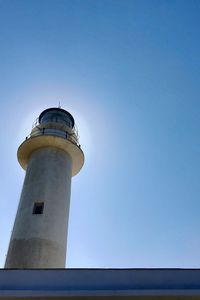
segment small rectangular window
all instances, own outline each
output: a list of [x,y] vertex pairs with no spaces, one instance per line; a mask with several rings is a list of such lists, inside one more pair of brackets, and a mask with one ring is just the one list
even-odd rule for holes
[[43,214],[44,204],[44,202],[36,202],[35,204],[34,202],[33,213],[34,214]]

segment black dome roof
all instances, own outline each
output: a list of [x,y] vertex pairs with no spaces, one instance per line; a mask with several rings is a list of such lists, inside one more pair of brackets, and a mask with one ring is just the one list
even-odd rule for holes
[[49,108],[45,110],[39,115],[39,123],[41,123],[41,120],[45,114],[51,112],[51,111],[54,112],[52,111],[60,112],[64,114],[69,117],[72,123],[72,127],[74,127],[75,122],[73,116],[67,111],[61,108]]

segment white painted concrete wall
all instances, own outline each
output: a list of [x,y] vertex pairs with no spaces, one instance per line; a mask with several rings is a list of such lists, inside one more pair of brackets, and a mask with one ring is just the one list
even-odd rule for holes
[[[31,156],[28,164],[20,201],[11,239],[6,261],[5,268],[65,268],[67,230],[70,201],[71,179],[72,161],[70,156],[64,151],[52,147],[39,149],[33,152]],[[44,209],[43,214],[33,215],[33,207],[35,202],[44,202]]]

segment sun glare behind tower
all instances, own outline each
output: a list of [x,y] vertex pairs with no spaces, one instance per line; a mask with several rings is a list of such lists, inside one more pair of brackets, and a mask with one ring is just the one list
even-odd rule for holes
[[40,115],[33,128],[29,137],[19,146],[18,153],[18,160],[22,168],[26,170],[26,174],[23,186],[19,205],[8,250],[5,266],[5,268],[65,268],[68,220],[70,201],[71,177],[77,174],[83,166],[84,160],[84,155],[81,149],[78,141],[78,137],[73,116],[65,110],[60,108],[50,108],[43,111]]

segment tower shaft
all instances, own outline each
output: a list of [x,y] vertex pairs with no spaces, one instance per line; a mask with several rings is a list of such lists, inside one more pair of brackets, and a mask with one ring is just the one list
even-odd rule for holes
[[20,268],[65,268],[66,247],[67,229],[67,224],[69,213],[70,197],[71,175],[72,164],[71,157],[64,151],[54,148],[49,147],[36,150],[31,156],[28,164],[25,178],[20,201],[11,239],[5,267]]

